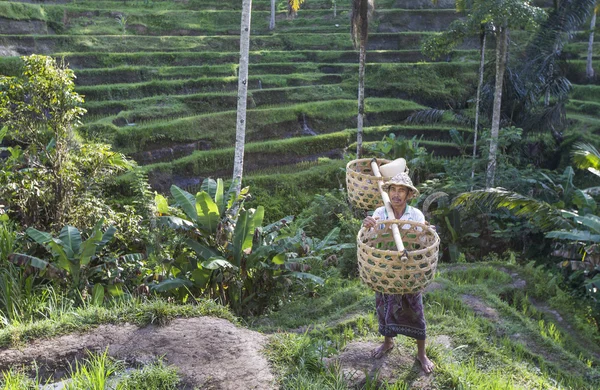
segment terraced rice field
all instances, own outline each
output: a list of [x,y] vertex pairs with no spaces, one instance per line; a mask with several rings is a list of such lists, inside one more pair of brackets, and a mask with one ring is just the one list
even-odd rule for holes
[[[71,2],[0,2],[0,46],[2,73],[14,71],[17,56],[38,53],[64,59],[76,72],[77,91],[85,96],[87,113],[82,134],[107,142],[145,166],[153,186],[163,192],[170,184],[195,185],[208,176],[230,177],[233,159],[241,3],[237,0],[140,1],[79,0]],[[325,165],[333,175],[339,175],[344,151],[352,148],[355,137],[358,54],[352,47],[349,20],[350,0],[336,1],[328,0],[307,0],[295,17],[288,16],[284,0],[277,0],[276,29],[269,30],[270,0],[253,0],[245,173],[248,178],[268,172],[286,172],[298,176]],[[420,144],[441,158],[459,156],[461,148],[453,143],[448,131],[455,127],[467,141],[471,139],[472,129],[445,124],[422,126],[405,124],[406,117],[423,108],[463,107],[474,94],[478,56],[476,39],[468,41],[441,62],[431,62],[419,52],[422,39],[445,28],[462,14],[455,13],[453,1],[380,0],[370,27],[366,77],[366,142],[375,141],[392,132],[399,136],[421,138]],[[576,86],[570,106],[574,122],[598,132],[598,86]],[[574,77],[581,74],[587,36],[583,32],[569,48]],[[600,56],[600,46],[595,45],[595,55]]]

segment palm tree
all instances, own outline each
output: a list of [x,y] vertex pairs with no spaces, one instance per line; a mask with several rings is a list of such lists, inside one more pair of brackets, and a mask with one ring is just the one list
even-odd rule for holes
[[597,2],[593,10],[590,25],[590,31],[589,36],[587,56],[586,71],[586,76],[588,80],[592,80],[594,77],[594,71],[592,65],[592,54],[593,50],[594,34],[596,23],[596,17],[598,12],[600,8],[600,4]]
[[482,0],[474,3],[473,10],[475,20],[489,21],[496,38],[496,66],[492,112],[492,120],[490,134],[490,142],[488,163],[486,175],[486,189],[494,186],[497,161],[498,137],[500,129],[502,98],[502,92],[504,85],[504,75],[506,70],[508,55],[509,29],[513,27],[524,27],[530,25],[536,25],[544,13],[542,9],[531,5],[529,1],[515,0]]
[[587,19],[596,0],[563,0],[557,2],[526,48],[525,57],[520,66],[512,70],[512,76],[507,86],[508,100],[512,100],[511,111],[506,114],[512,118],[515,125],[527,131],[533,130],[544,131],[549,130],[558,144],[562,141],[561,129],[567,125],[565,107],[571,87],[570,81],[566,78],[565,69],[566,58],[563,52],[563,48]]
[[364,104],[364,86],[366,55],[366,48],[368,36],[368,23],[374,9],[374,0],[353,0],[351,18],[351,30],[354,47],[359,49],[358,102],[357,129],[357,158],[360,158],[362,150],[363,125],[365,113]]
[[240,54],[238,74],[238,86],[236,132],[236,137],[234,161],[233,178],[235,185],[236,197],[241,189],[241,184],[243,173],[243,164],[245,140],[246,118],[248,79],[248,71],[250,38],[251,16],[252,0],[243,0],[242,5],[241,27],[240,38]]

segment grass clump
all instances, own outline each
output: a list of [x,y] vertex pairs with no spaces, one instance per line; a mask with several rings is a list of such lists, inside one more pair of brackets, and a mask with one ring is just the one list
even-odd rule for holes
[[176,369],[172,367],[166,366],[162,360],[157,361],[145,366],[141,369],[135,370],[127,374],[119,383],[116,390],[144,390],[148,389],[165,390],[175,390],[180,388],[179,386],[181,382]]
[[2,318],[2,323],[9,324],[0,329],[0,347],[11,347],[43,337],[47,338],[77,331],[82,331],[101,324],[108,324],[131,323],[141,326],[152,324],[164,325],[176,317],[214,316],[236,322],[235,318],[228,309],[210,300],[197,300],[196,305],[180,305],[168,303],[161,299],[157,299],[144,302],[134,299],[118,302],[109,307],[103,307],[90,305],[78,308],[74,307],[72,302],[59,302],[45,319],[34,318],[25,322],[12,321]]

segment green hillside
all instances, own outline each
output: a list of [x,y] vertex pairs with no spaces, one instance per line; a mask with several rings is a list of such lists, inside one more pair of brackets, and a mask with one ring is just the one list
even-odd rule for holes
[[[128,154],[147,166],[154,188],[164,191],[155,174],[168,160],[175,182],[198,183],[206,176],[228,176],[229,162],[216,171],[208,167],[177,171],[195,158],[202,160],[202,153],[225,153],[233,144],[235,120],[240,11],[234,1],[143,2],[80,1],[66,4],[1,2],[0,14],[8,24],[0,37],[0,45],[8,55],[49,54],[65,60],[75,71],[78,92],[85,96],[88,114],[81,132],[112,143],[117,150]],[[354,141],[346,135],[329,148],[307,139],[313,135],[322,136],[354,128],[356,121],[357,52],[353,50],[349,32],[349,2],[338,2],[334,18],[331,1],[307,1],[294,18],[289,18],[283,4],[277,4],[276,29],[268,31],[270,1],[254,1],[251,42],[248,129],[248,142],[290,140],[291,145],[305,145],[289,159],[288,151],[298,147],[280,148],[273,153],[268,167],[254,162],[249,152],[246,173],[250,177],[253,171],[302,162],[324,156],[342,157],[341,151]],[[420,7],[403,7],[395,1],[378,2],[376,17],[371,25],[367,74],[367,126],[399,126],[411,113],[424,108],[461,104],[473,92],[478,54],[474,42],[466,43],[453,56],[455,62],[428,63],[420,52],[420,41],[432,32],[442,30],[458,16],[451,7],[424,4]],[[406,137],[419,136],[429,150],[441,156],[454,156],[460,153],[448,135],[433,136],[448,129],[442,125],[437,132],[405,133]],[[9,69],[16,69],[17,63],[6,56],[2,62]]]

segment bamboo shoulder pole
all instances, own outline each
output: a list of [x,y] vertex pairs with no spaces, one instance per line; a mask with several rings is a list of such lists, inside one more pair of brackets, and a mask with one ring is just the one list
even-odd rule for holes
[[[402,254],[401,258],[403,261],[407,260],[407,252],[404,246],[399,229],[398,224],[391,224],[391,228],[394,240],[396,244],[398,251]],[[378,187],[385,207],[388,214],[395,217],[395,215],[390,202],[389,195],[383,189],[383,185],[382,180],[378,180]],[[377,161],[374,157],[371,162],[371,166],[373,174],[377,177],[381,177],[378,165],[377,166]]]

